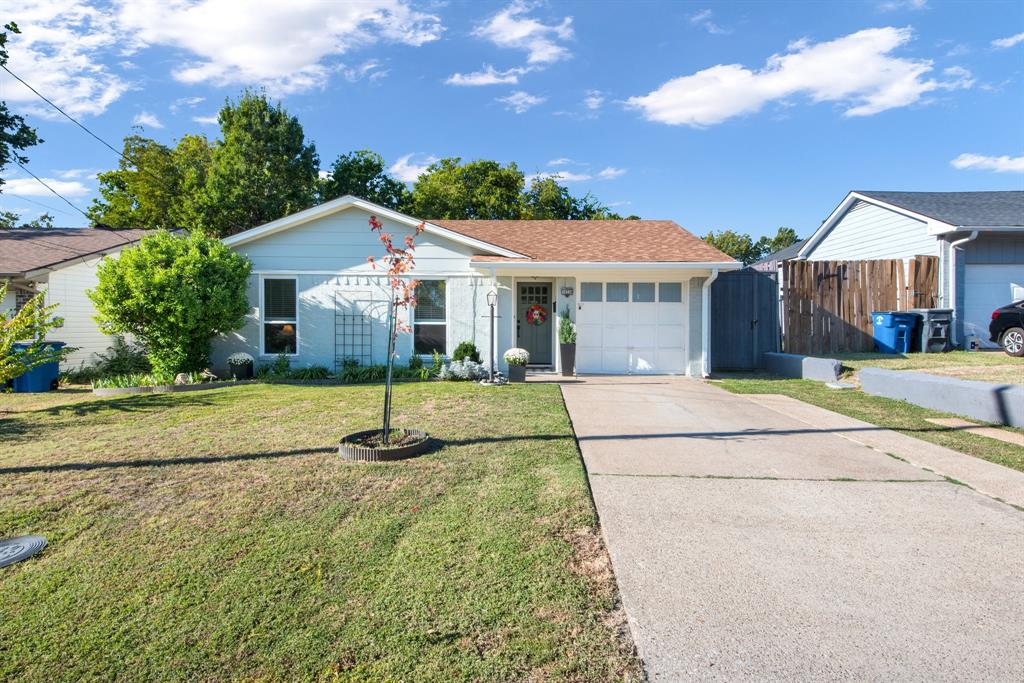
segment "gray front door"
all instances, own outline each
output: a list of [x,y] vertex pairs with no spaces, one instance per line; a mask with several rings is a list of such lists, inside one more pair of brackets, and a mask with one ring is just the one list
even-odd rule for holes
[[[517,320],[517,345],[530,353],[529,365],[552,365],[552,327],[554,318],[550,283],[520,283],[518,287]],[[534,317],[534,323],[529,320],[529,310],[535,306],[539,307],[533,310],[542,315]],[[536,324],[542,317],[544,322]]]

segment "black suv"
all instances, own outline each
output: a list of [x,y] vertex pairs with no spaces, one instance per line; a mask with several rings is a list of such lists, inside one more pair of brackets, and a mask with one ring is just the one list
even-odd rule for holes
[[1018,357],[1024,356],[1024,300],[1020,300],[993,311],[989,328],[991,341],[998,343],[1008,355]]

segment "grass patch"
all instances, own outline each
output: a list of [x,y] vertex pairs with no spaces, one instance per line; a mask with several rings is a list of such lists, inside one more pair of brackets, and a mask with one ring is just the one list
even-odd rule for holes
[[1011,357],[1000,351],[952,351],[947,353],[886,354],[876,353],[842,353],[823,356],[840,360],[846,375],[852,375],[866,367],[873,367],[892,370],[914,370],[953,376],[965,379],[1016,384],[1024,383],[1024,359]]
[[0,536],[40,532],[51,544],[40,557],[0,571],[0,678],[35,681],[127,678],[149,680],[627,680],[641,677],[617,612],[614,579],[599,535],[569,422],[556,385],[518,385],[495,390],[474,385],[433,383],[396,386],[393,424],[424,429],[448,444],[420,459],[391,464],[345,464],[335,450],[342,434],[377,426],[381,387],[246,385],[208,393],[164,394],[98,399],[83,392],[0,396]]
[[[868,395],[858,390],[833,390],[816,381],[765,377],[725,377],[719,386],[735,393],[762,394],[782,394],[845,415],[1024,472],[1024,448],[964,431],[929,423],[925,418],[948,417],[952,415],[919,407],[906,402]],[[1007,427],[1000,427],[1007,431],[1017,433],[1023,431]]]

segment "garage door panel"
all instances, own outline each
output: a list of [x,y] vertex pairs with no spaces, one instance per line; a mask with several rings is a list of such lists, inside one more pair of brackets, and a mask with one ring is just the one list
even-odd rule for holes
[[656,360],[656,365],[659,369],[659,372],[668,373],[681,373],[685,371],[685,357],[682,349],[667,349],[661,348],[657,351]]
[[657,312],[659,324],[674,324],[681,325],[685,323],[685,312],[683,304],[679,303],[662,303],[658,305],[658,312]]
[[604,346],[607,348],[615,348],[620,347],[624,350],[629,344],[629,334],[630,326],[625,324],[606,324],[604,327]]
[[578,347],[576,361],[577,371],[583,373],[598,373],[603,371],[603,366],[602,362],[603,352],[600,348],[582,348]]
[[600,349],[603,344],[603,326],[595,324],[579,324],[577,327],[577,347],[583,349],[595,348]]
[[660,348],[682,348],[684,339],[684,331],[685,329],[683,325],[659,325],[657,329],[657,346]]
[[629,366],[629,355],[627,349],[618,350],[614,350],[606,348],[603,352],[602,357],[602,371],[609,373],[626,373]]
[[635,373],[644,374],[658,373],[663,371],[659,369],[656,359],[656,352],[652,349],[648,351],[642,350],[633,350],[630,359],[630,370]]
[[632,324],[644,324],[653,325],[657,323],[658,319],[658,312],[655,304],[645,303],[635,303],[630,306],[629,319]]
[[995,346],[989,342],[988,331],[992,311],[1011,302],[1015,293],[1014,284],[1018,287],[1024,286],[1024,265],[967,264],[964,275],[964,333],[977,335],[985,346]]

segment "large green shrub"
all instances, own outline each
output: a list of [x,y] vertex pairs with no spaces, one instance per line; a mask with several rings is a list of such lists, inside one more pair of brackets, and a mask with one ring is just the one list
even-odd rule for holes
[[453,362],[463,361],[468,359],[476,363],[480,363],[480,355],[476,346],[470,341],[462,341],[456,348],[451,358]]
[[156,231],[142,239],[138,245],[122,250],[118,257],[105,259],[98,268],[99,284],[87,293],[98,311],[97,320],[103,329],[111,333],[130,333],[147,349],[154,372],[159,373],[175,373],[201,370],[208,364],[210,342],[216,335],[240,328],[250,307],[245,292],[252,267],[248,260],[230,250],[219,241],[194,232],[186,236],[177,236],[165,231]]
[[[45,338],[49,331],[61,325],[63,320],[54,316],[57,304],[46,304],[44,294],[40,292],[34,296],[17,312],[10,312],[0,309],[0,389],[10,380],[14,379],[42,364],[60,361],[74,350],[69,347],[58,349],[46,343]],[[0,302],[4,299],[7,289],[6,284],[0,284]]]

